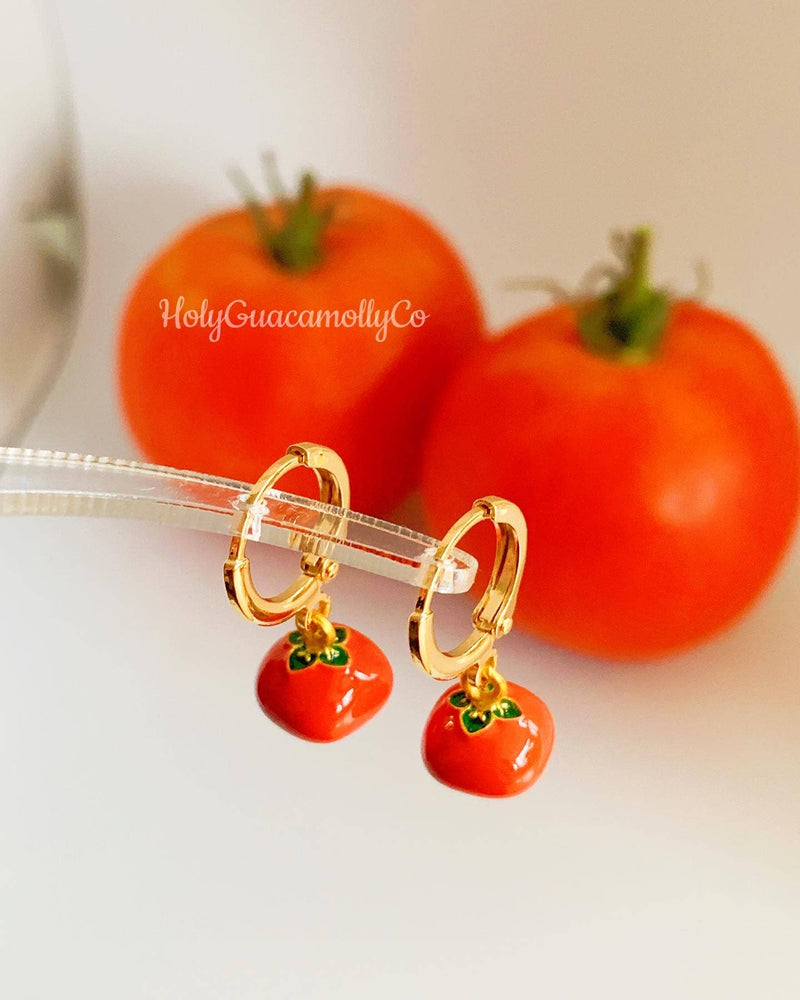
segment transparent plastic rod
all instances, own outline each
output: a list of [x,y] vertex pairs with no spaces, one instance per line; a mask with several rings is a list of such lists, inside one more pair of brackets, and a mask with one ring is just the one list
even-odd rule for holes
[[[228,535],[234,534],[238,514],[247,508],[250,484],[202,474],[130,461],[58,452],[0,447],[0,516],[31,515],[108,517],[151,521],[180,527]],[[457,549],[448,561],[438,566],[434,558],[437,540],[395,524],[273,489],[256,511],[250,538],[254,541],[301,550],[312,538],[325,543],[325,552],[340,563],[416,586],[432,580],[434,588],[443,593],[466,592],[474,580],[477,564],[472,556]]]

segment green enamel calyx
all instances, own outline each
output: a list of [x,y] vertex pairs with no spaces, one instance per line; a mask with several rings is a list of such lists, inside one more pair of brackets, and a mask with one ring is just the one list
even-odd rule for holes
[[478,732],[486,728],[495,718],[503,720],[514,719],[523,715],[517,703],[509,698],[503,698],[493,709],[482,713],[477,710],[464,691],[460,690],[453,693],[449,699],[449,703],[454,707],[462,710],[460,714],[460,720],[463,728],[469,735]]
[[349,653],[343,644],[347,641],[348,632],[347,628],[337,627],[336,632],[336,642],[317,653],[312,652],[306,648],[301,632],[295,631],[289,634],[288,641],[293,647],[289,657],[288,666],[291,671],[298,671],[306,669],[318,661],[330,666],[345,666],[349,661]]

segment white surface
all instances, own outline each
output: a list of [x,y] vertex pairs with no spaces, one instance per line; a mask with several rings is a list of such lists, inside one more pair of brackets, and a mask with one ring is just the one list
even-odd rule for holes
[[[258,660],[276,636],[240,621],[226,603],[220,577],[225,542],[143,525],[1,522],[4,651],[0,682],[0,995],[22,1000],[54,996],[97,1000],[194,1000],[479,995],[635,998],[796,998],[800,867],[798,609],[800,562],[795,554],[767,598],[741,626],[703,649],[657,665],[616,667],[560,654],[514,633],[501,646],[505,668],[548,700],[558,723],[555,754],[542,783],[516,801],[484,802],[449,792],[428,779],[418,757],[419,733],[439,687],[408,664],[404,634],[413,590],[344,571],[333,589],[336,614],[377,639],[396,666],[396,692],[381,716],[352,738],[329,748],[294,742],[263,719],[252,694]],[[611,227],[646,220],[658,227],[658,270],[688,284],[692,256],[714,262],[715,300],[753,322],[776,349],[795,384],[800,377],[796,292],[800,118],[797,4],[527,4],[237,3],[141,0],[117,5],[62,0],[84,149],[90,257],[82,330],[68,372],[28,443],[129,456],[110,377],[114,324],[124,290],[144,257],[173,227],[230,198],[222,168],[271,143],[290,169],[314,163],[324,175],[367,181],[411,199],[435,216],[464,248],[497,323],[539,303],[497,291],[502,278],[525,270],[576,279]],[[468,618],[464,602],[439,600],[454,630]],[[285,580],[292,557],[277,552],[271,574]]]

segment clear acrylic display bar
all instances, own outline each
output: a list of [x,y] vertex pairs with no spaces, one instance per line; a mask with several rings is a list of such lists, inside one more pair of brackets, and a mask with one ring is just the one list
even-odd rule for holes
[[[58,452],[0,447],[0,516],[23,515],[108,517],[138,519],[221,534],[233,535],[251,489],[247,483],[137,462]],[[435,565],[436,540],[405,527],[273,489],[256,511],[251,534],[253,541],[300,550],[313,539],[325,544],[325,552],[340,563],[417,586],[433,578],[435,589],[443,593],[464,593],[474,581],[477,565],[473,556],[458,550],[441,566]]]

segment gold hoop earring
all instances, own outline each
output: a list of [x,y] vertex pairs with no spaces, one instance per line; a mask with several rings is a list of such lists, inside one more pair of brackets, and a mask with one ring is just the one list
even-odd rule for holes
[[525,562],[527,537],[525,518],[516,504],[492,495],[479,500],[451,527],[435,553],[437,560],[446,558],[469,530],[486,519],[494,524],[497,541],[495,558],[489,582],[472,615],[473,631],[452,650],[443,651],[436,642],[432,601],[438,567],[420,590],[417,604],[409,620],[409,642],[412,660],[439,681],[458,677],[461,683],[448,689],[436,703],[425,726],[422,749],[424,762],[432,775],[450,787],[475,794],[496,797],[515,795],[530,787],[542,773],[552,750],[554,735],[553,717],[544,702],[526,688],[506,681],[498,669],[495,642],[510,631]]
[[330,600],[322,588],[335,577],[339,564],[324,551],[329,544],[309,538],[301,542],[300,575],[276,597],[263,597],[254,585],[246,546],[256,521],[259,506],[280,478],[293,469],[305,467],[315,471],[320,487],[320,501],[341,508],[350,506],[349,476],[340,456],[330,448],[310,443],[291,445],[286,455],[271,465],[252,488],[246,507],[234,529],[229,555],[224,565],[224,580],[229,599],[247,619],[262,625],[279,625],[295,617],[295,629],[272,647],[262,662],[257,683],[257,695],[264,712],[284,729],[302,738],[317,742],[331,742],[350,734],[370,719],[386,702],[394,685],[391,666],[379,647],[363,634],[347,626],[330,622]]

